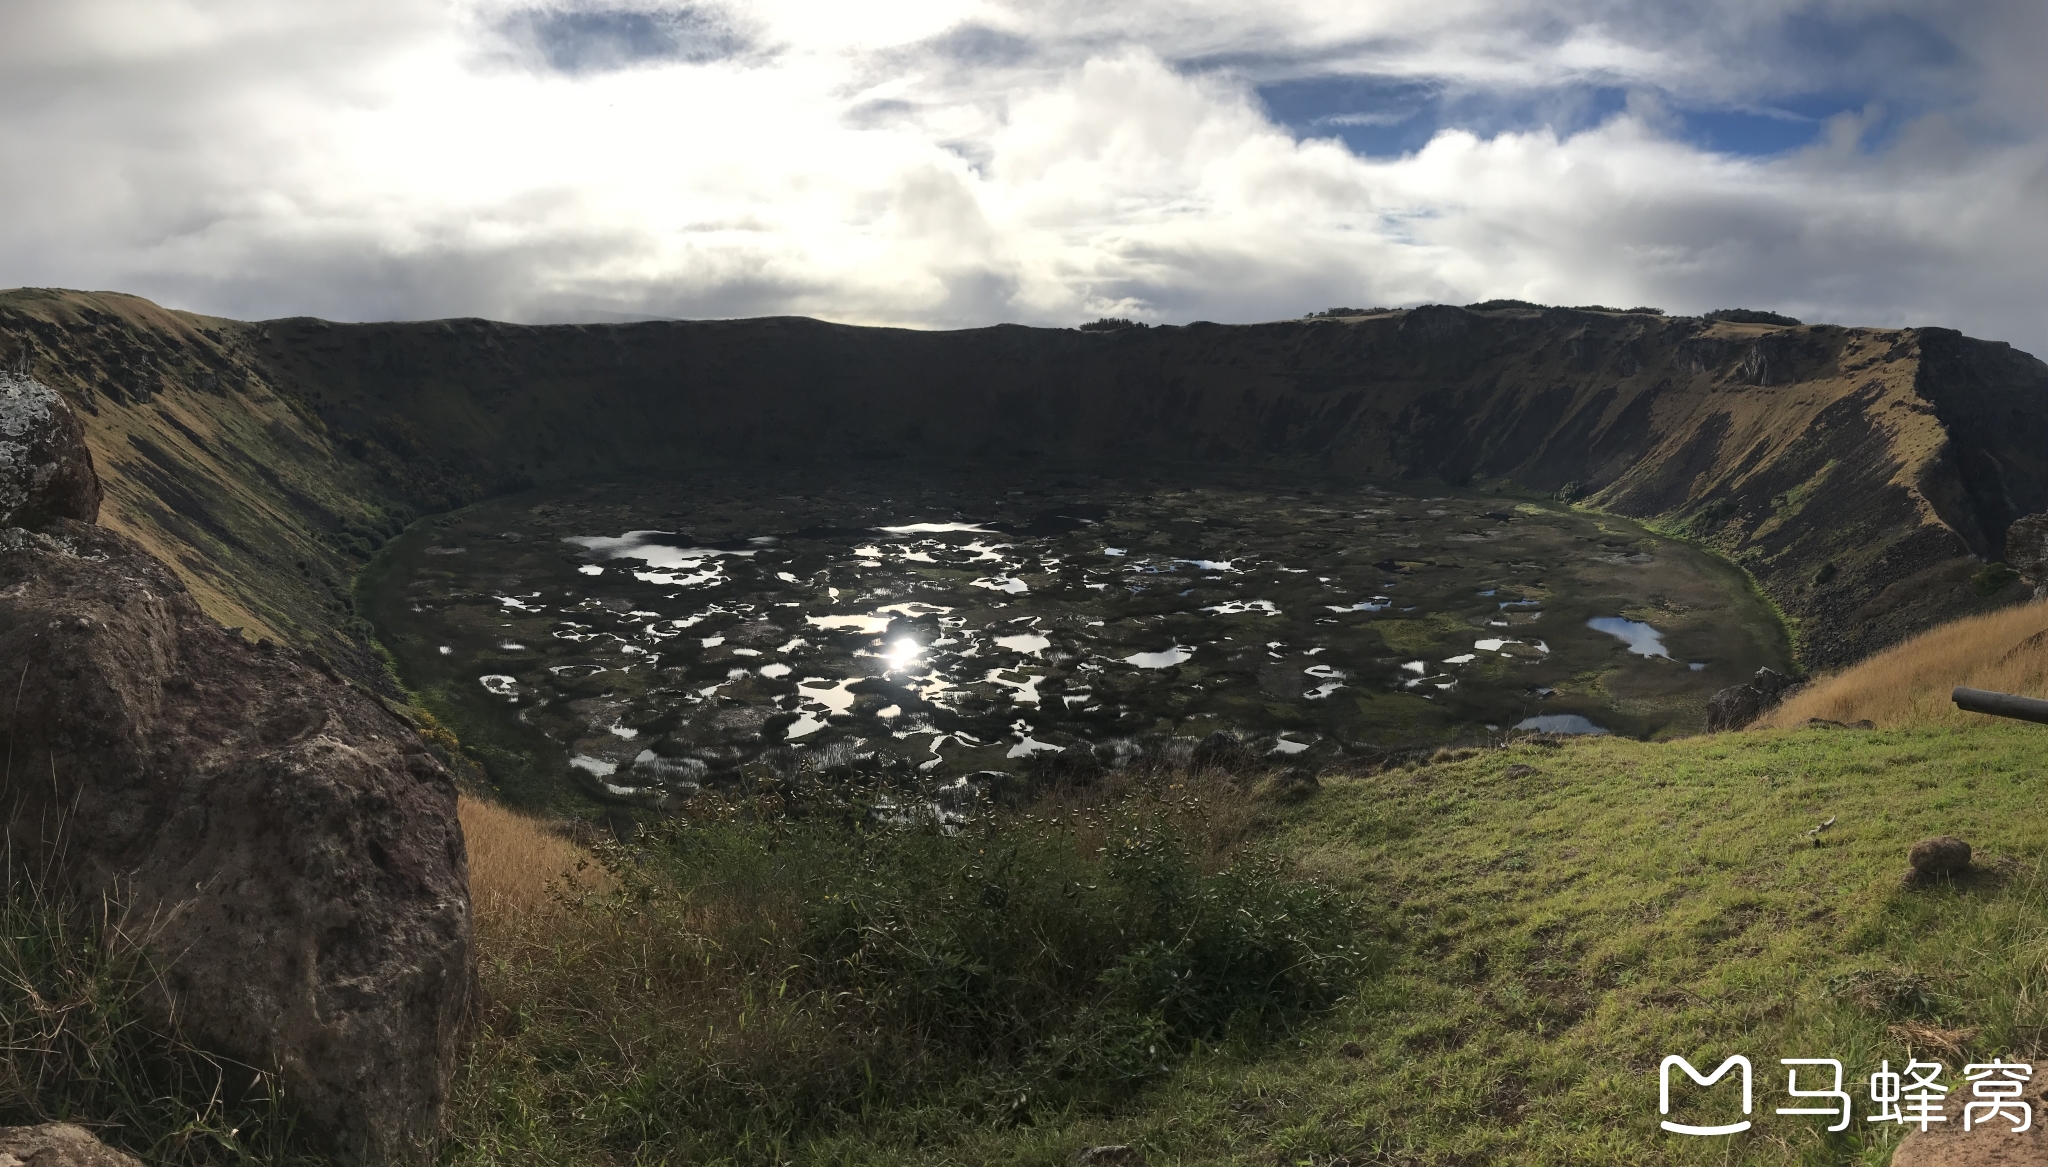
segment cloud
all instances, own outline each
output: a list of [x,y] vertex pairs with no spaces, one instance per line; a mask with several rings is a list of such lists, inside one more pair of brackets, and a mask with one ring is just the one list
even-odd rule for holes
[[677,62],[695,64],[732,58],[750,49],[750,42],[725,11],[706,5],[689,4],[677,7],[571,6],[556,5],[516,9],[499,17],[495,26],[514,56],[530,64],[573,76]]
[[49,5],[0,0],[0,283],[123,288],[197,310],[247,317],[596,319],[789,313],[930,328],[1127,315],[1156,320],[1265,320],[1337,304],[1521,299],[1656,304],[1679,312],[1748,305],[1844,323],[1950,325],[2048,352],[2038,273],[2048,261],[2048,136],[2033,117],[2047,102],[2048,15],[2035,2],[1740,1],[1688,7],[1634,0],[1440,0],[1425,4],[1155,2],[707,3],[312,2],[91,0]]

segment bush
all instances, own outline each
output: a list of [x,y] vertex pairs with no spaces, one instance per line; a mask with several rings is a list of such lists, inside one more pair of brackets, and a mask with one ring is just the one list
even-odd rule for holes
[[1724,497],[1710,502],[1694,514],[1687,523],[1687,529],[1691,537],[1698,539],[1707,537],[1736,514],[1737,506],[1733,499]]
[[[1518,299],[1493,299],[1463,306],[1469,311],[1487,311],[1511,309],[1536,310],[1547,310],[1548,306]],[[1623,309],[1604,305],[1593,304],[1570,307],[1568,311],[1596,312],[1622,314],[1664,315],[1663,309],[1641,306]]]
[[1973,575],[1971,583],[1974,593],[1981,597],[1987,597],[1998,593],[2019,578],[2019,573],[2003,562],[1992,562]]
[[1310,312],[1303,319],[1328,319],[1369,316],[1386,313],[1393,310],[1384,308],[1363,308],[1336,307],[1317,312]]
[[1079,325],[1078,330],[1084,332],[1108,332],[1129,329],[1143,329],[1149,325],[1126,318],[1103,317],[1091,322]]
[[1711,321],[1718,321],[1785,326],[1797,326],[1803,324],[1799,319],[1767,311],[1743,309],[1723,309],[1708,312],[1704,318]]
[[1011,816],[948,835],[936,825],[760,818],[734,813],[662,826],[633,848],[605,852],[611,890],[563,899],[560,913],[511,937],[483,918],[486,1003],[477,1051],[458,1101],[458,1140],[481,1160],[523,1158],[776,1162],[810,1141],[855,1135],[885,1144],[958,1137],[963,1124],[1028,1122],[1034,1115],[1111,1107],[1201,1043],[1257,1046],[1349,992],[1366,970],[1351,904],[1267,858],[1241,852],[1217,865],[1160,796],[1112,807]]

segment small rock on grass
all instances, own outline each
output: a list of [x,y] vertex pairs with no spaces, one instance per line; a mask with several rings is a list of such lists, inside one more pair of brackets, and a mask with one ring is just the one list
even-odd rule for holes
[[1195,747],[1190,756],[1189,763],[1191,769],[1221,768],[1226,769],[1238,769],[1257,763],[1257,757],[1235,734],[1220,730],[1210,734]]
[[1128,1145],[1117,1144],[1084,1148],[1075,1154],[1072,1162],[1082,1167],[1144,1167],[1146,1160],[1137,1149]]
[[1337,1052],[1344,1057],[1354,1059],[1362,1059],[1365,1055],[1365,1051],[1361,1044],[1354,1040],[1344,1042]]
[[107,1146],[84,1128],[69,1123],[49,1123],[35,1126],[0,1127],[0,1167],[143,1167],[139,1159]]
[[1268,775],[1259,785],[1258,792],[1260,796],[1279,802],[1289,803],[1303,800],[1315,794],[1320,788],[1319,779],[1313,774],[1298,768],[1287,768]]
[[1972,850],[1968,843],[1956,837],[1943,835],[1922,840],[1912,846],[1909,856],[1910,869],[1905,878],[1908,884],[1922,883],[1946,876],[1953,876],[1967,871],[1971,865]]

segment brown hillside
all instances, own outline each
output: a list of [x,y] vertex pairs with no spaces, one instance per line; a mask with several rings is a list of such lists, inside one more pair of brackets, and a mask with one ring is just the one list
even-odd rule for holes
[[2036,697],[2048,696],[2048,601],[2038,601],[1970,617],[1932,628],[1842,671],[1822,677],[1795,692],[1784,703],[1757,721],[1761,727],[1794,728],[1813,718],[1846,723],[1869,720],[1881,728],[1985,725],[1997,719],[1957,708],[1950,695],[1957,685]]
[[531,327],[470,320],[350,326],[303,319],[244,324],[168,312],[133,297],[26,291],[0,294],[0,359],[21,359],[85,408],[111,489],[111,521],[167,552],[224,617],[303,639],[337,616],[331,582],[405,515],[532,483],[671,472],[725,462],[832,459],[1045,459],[1115,468],[1139,461],[1237,462],[1309,474],[1425,480],[1550,492],[1577,482],[1593,504],[1688,531],[1737,559],[1802,627],[1804,658],[1821,667],[1857,659],[1935,621],[2017,599],[1975,596],[1968,579],[1999,554],[2007,522],[2048,505],[2048,367],[2026,354],[1947,331],[1782,327],[1564,309],[1477,311],[1438,306],[1360,318],[1089,333],[1010,326],[942,333],[840,326],[802,319]]

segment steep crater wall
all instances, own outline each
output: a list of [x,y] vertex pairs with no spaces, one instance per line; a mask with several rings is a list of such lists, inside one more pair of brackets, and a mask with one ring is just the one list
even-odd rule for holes
[[[1083,332],[1008,326],[936,334],[793,319],[528,327],[469,320],[351,326],[303,319],[244,324],[173,314],[129,298],[17,292],[0,301],[0,359],[25,359],[81,403],[110,478],[115,522],[201,552],[172,558],[208,588],[291,634],[346,615],[331,583],[405,516],[520,487],[590,478],[668,475],[724,463],[883,459],[1240,463],[1289,471],[1579,494],[1593,504],[1690,535],[1739,561],[1802,629],[1802,656],[1817,667],[1845,663],[1943,618],[2020,598],[2021,586],[1979,596],[1971,577],[1999,555],[2010,519],[2048,507],[2048,366],[2020,352],[1946,331],[1787,327],[1564,309],[1475,311],[1439,306],[1348,319]],[[291,563],[263,561],[265,523],[306,544]],[[206,576],[224,555],[242,569],[215,583]]]

